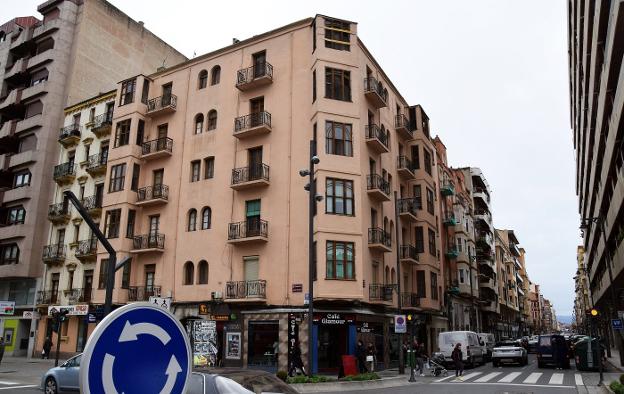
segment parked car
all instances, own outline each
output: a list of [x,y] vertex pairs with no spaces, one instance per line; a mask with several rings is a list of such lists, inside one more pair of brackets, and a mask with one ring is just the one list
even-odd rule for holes
[[490,333],[478,333],[479,339],[481,342],[485,343],[486,358],[487,362],[491,360],[492,352],[496,342],[495,339],[494,335]]
[[522,366],[527,365],[528,363],[528,352],[524,347],[519,345],[514,341],[506,341],[497,343],[493,349],[492,356],[492,363],[493,367],[497,367],[502,364],[509,363],[517,363]]
[[485,343],[481,341],[476,333],[471,331],[449,331],[447,332],[440,332],[438,340],[439,348],[439,352],[443,354],[445,363],[452,364],[452,351],[457,343],[461,343],[463,356],[462,360],[469,366],[472,367],[478,364],[484,364],[486,354],[485,347]]
[[[555,357],[554,353],[553,344],[555,340],[560,340],[567,348],[567,343],[563,335],[557,334],[548,334],[544,335],[540,335],[538,340],[537,351],[538,368],[542,368],[548,365],[555,365]],[[565,369],[570,368],[570,363],[568,355],[568,350],[566,347],[564,358],[564,365]]]
[[529,338],[528,343],[528,353],[535,353],[537,352],[538,336],[533,336]]
[[82,354],[80,354],[70,359],[58,366],[50,369],[43,375],[40,388],[44,391],[45,394],[55,394],[67,392],[75,392],[79,391],[79,371]]
[[270,393],[297,394],[297,391],[272,374],[264,371],[256,370],[230,369],[212,369],[203,371],[197,370],[191,374],[187,390],[187,394],[251,394]]

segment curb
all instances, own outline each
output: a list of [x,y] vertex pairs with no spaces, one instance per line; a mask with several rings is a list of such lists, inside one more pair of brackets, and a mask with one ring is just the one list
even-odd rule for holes
[[358,381],[334,382],[314,383],[291,384],[289,385],[300,393],[313,393],[331,391],[347,391],[362,390],[379,389],[416,384],[422,384],[422,382],[412,383],[408,383],[409,376],[399,376],[395,377],[383,378],[378,380]]

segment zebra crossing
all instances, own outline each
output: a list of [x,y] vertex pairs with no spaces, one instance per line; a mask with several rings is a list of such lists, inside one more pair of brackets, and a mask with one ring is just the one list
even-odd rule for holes
[[30,384],[26,384],[19,382],[7,380],[0,380],[0,391],[7,390],[11,390],[11,391],[24,388],[33,388],[38,386],[36,385]]
[[553,371],[551,372],[511,372],[493,371],[481,372],[477,371],[468,373],[463,376],[461,380],[456,380],[453,371],[449,371],[449,376],[435,380],[431,383],[436,384],[498,384],[523,385],[550,386],[551,387],[561,387],[584,386],[582,374],[577,373],[570,373],[566,374]]

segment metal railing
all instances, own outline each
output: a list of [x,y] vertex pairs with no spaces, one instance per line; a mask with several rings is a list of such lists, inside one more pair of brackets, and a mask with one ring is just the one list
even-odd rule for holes
[[151,99],[147,102],[147,113],[158,111],[166,108],[170,108],[177,109],[177,96],[173,94],[169,94]]
[[251,82],[255,79],[265,77],[273,78],[273,67],[270,63],[266,62],[262,62],[247,68],[241,69],[237,71],[237,79],[236,84],[237,86],[246,84]]
[[266,280],[252,280],[248,281],[230,281],[226,282],[226,299],[234,299],[257,298],[266,298]]
[[49,261],[62,260],[66,258],[66,246],[62,244],[52,244],[44,246],[43,250],[42,259],[45,261]]
[[74,255],[78,258],[82,258],[84,257],[91,256],[97,253],[97,242],[98,244],[97,238],[90,239],[84,240],[79,241],[77,248]]
[[37,301],[36,303],[40,305],[47,304],[54,304],[58,303],[59,299],[59,291],[46,290],[44,291],[38,291],[37,294]]
[[266,111],[262,111],[249,114],[244,116],[238,117],[235,120],[234,131],[235,133],[243,131],[248,129],[265,125],[271,128],[271,114]]
[[54,166],[53,178],[56,180],[63,177],[72,175],[75,176],[77,167],[73,162],[67,162],[65,163]]
[[394,285],[379,284],[373,283],[369,285],[369,299],[372,301],[392,301],[393,297]]
[[142,155],[144,156],[146,155],[164,151],[171,153],[172,152],[173,140],[168,137],[163,137],[157,139],[145,142],[142,145]]
[[155,234],[149,234],[134,236],[133,239],[133,250],[152,249],[164,249],[165,239],[165,234],[153,233]]
[[167,185],[161,184],[156,184],[156,185],[144,187],[137,190],[137,202],[147,201],[155,199],[161,199],[168,200],[168,192],[169,190]]
[[377,94],[385,102],[387,102],[387,91],[383,87],[381,83],[373,77],[368,77],[364,79],[364,92],[366,93],[373,92]]
[[76,288],[72,289],[64,290],[64,294],[67,298],[70,305],[78,303],[87,303],[91,302],[92,298],[92,288]]
[[88,211],[90,211],[96,209],[101,209],[102,207],[103,200],[103,196],[98,195],[95,195],[84,198],[82,201],[84,208]]
[[374,124],[369,124],[365,126],[365,139],[378,139],[387,149],[388,145],[388,133],[386,130],[382,130],[378,125]]
[[95,129],[112,125],[112,120],[113,118],[112,113],[104,113],[97,116],[93,119],[93,123],[92,130]]
[[69,203],[67,203],[63,202],[55,204],[49,205],[48,212],[48,218],[53,219],[58,218],[69,215],[71,211],[71,206]]
[[88,158],[88,163],[86,169],[87,171],[91,171],[99,169],[101,169],[107,165],[107,163],[108,155],[99,153],[99,154],[90,155]]
[[388,247],[391,247],[391,235],[387,232],[380,228],[368,228],[368,244],[381,244]]
[[407,117],[403,114],[399,114],[395,116],[395,128],[404,128],[410,132],[411,133],[410,127],[410,123]]
[[228,234],[228,240],[242,239],[252,237],[268,237],[268,222],[264,220],[253,218],[245,221],[233,223],[229,223]]
[[385,195],[390,195],[390,186],[389,182],[384,179],[381,175],[375,174],[367,175],[367,190],[380,189]]
[[236,168],[232,170],[231,184],[234,185],[246,182],[258,180],[264,180],[269,181],[269,166],[265,164],[260,163],[258,164],[253,164],[247,167]]
[[404,198],[398,200],[398,204],[399,214],[408,213],[413,215],[416,216],[417,214],[418,209],[420,208],[418,202],[416,198]]
[[419,256],[415,247],[411,245],[401,245],[400,248],[400,259],[409,259],[418,261],[419,260]]
[[61,128],[59,137],[59,141],[61,141],[65,139],[66,138],[74,136],[76,137],[80,137],[81,135],[82,126],[81,126],[77,124],[74,124]]
[[401,295],[402,307],[419,307],[420,305],[420,298],[416,293],[406,292],[402,292]]
[[414,171],[412,163],[407,156],[398,156],[397,165],[397,169],[406,169],[412,172]]
[[128,289],[128,301],[149,301],[149,297],[161,297],[161,286],[129,286]]

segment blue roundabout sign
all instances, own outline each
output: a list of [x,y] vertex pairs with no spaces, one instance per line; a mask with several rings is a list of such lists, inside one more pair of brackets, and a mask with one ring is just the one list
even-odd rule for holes
[[172,314],[160,307],[147,303],[131,303],[112,312],[96,326],[87,343],[83,355],[80,370],[80,388],[82,393],[91,394],[128,394],[141,393],[184,394],[192,366],[191,350],[189,341],[183,326]]

